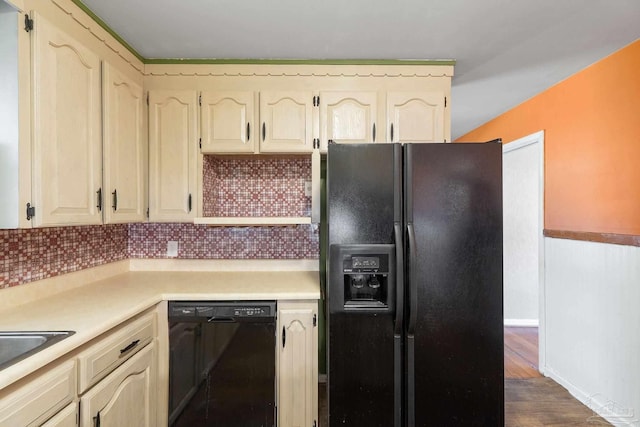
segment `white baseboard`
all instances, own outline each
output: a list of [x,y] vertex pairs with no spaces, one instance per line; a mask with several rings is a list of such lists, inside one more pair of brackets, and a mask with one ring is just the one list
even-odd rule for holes
[[568,390],[570,394],[594,412],[594,417],[600,416],[613,425],[617,427],[636,427],[640,425],[640,419],[634,412],[634,408],[624,408],[614,402],[599,394],[589,394],[577,387],[557,373],[551,368],[547,367],[545,371],[545,376],[549,377]]
[[531,327],[538,327],[539,325],[539,320],[537,319],[504,319],[504,325],[507,326]]

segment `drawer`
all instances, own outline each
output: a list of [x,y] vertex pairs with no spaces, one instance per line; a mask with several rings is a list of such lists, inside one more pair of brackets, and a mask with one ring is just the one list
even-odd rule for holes
[[156,312],[150,312],[108,333],[87,349],[79,354],[78,358],[79,366],[79,394],[83,392],[103,378],[141,349],[156,336]]
[[29,380],[23,385],[18,385],[17,389],[5,396],[0,395],[0,426],[39,426],[74,400],[76,396],[76,367],[75,360],[70,360],[52,368],[46,367],[46,372]]

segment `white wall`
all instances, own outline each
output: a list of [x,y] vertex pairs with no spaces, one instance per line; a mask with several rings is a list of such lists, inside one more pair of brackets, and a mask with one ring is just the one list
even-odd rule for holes
[[16,228],[18,224],[18,92],[18,73],[17,56],[18,30],[17,26],[18,20],[18,13],[1,0],[0,2],[0,116],[0,228]]
[[546,361],[543,369],[545,374],[557,381],[588,406],[609,419],[614,425],[627,426],[640,426],[640,248],[628,246],[545,238],[545,251]]

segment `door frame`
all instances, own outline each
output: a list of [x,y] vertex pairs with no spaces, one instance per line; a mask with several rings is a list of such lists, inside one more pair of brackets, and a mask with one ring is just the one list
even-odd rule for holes
[[538,369],[543,375],[546,364],[546,321],[545,317],[546,309],[545,277],[544,246],[544,168],[544,129],[508,143],[503,144],[503,156],[510,152],[530,145],[537,144],[537,149],[539,164],[538,224],[538,265],[539,271],[538,306]]

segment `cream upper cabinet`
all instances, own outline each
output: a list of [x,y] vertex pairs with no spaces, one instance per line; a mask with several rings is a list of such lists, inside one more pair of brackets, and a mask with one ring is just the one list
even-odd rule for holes
[[35,23],[32,38],[33,115],[32,194],[35,209],[34,226],[43,226],[78,224],[100,224],[102,220],[101,206],[102,155],[100,58],[69,35],[54,26],[38,14],[34,14]]
[[103,141],[104,159],[104,190],[105,194],[104,213],[105,223],[140,222],[145,220],[147,199],[146,194],[146,178],[147,146],[144,125],[143,88],[105,62],[103,66],[103,114],[104,134]]
[[203,153],[254,153],[256,137],[258,132],[254,117],[254,91],[231,91],[227,92],[221,91],[206,91],[201,93],[201,132],[202,144],[201,149]]
[[317,401],[318,380],[317,375],[317,342],[318,336],[316,324],[317,308],[317,301],[278,301],[278,337],[277,341],[278,349],[278,398],[277,425],[282,427],[312,426],[317,424],[317,416],[318,412]]
[[379,136],[384,135],[376,128],[378,99],[376,91],[328,91],[320,93],[320,149],[326,152],[329,139],[339,143],[361,143],[376,142]]
[[197,105],[197,91],[187,90],[158,90],[149,92],[149,168],[150,220],[154,222],[191,222],[196,215],[197,209],[197,164],[198,160]]
[[387,120],[388,140],[394,142],[445,142],[449,137],[445,132],[445,93],[438,91],[431,92],[387,92]]
[[292,92],[267,92],[260,92],[260,141],[259,146],[260,152],[269,153],[311,153],[313,149],[312,133],[313,127],[312,113],[313,109],[313,92],[298,91]]
[[154,371],[155,344],[148,345],[82,395],[80,402],[80,426],[120,427],[155,427],[156,413],[156,400],[155,396],[156,378]]

